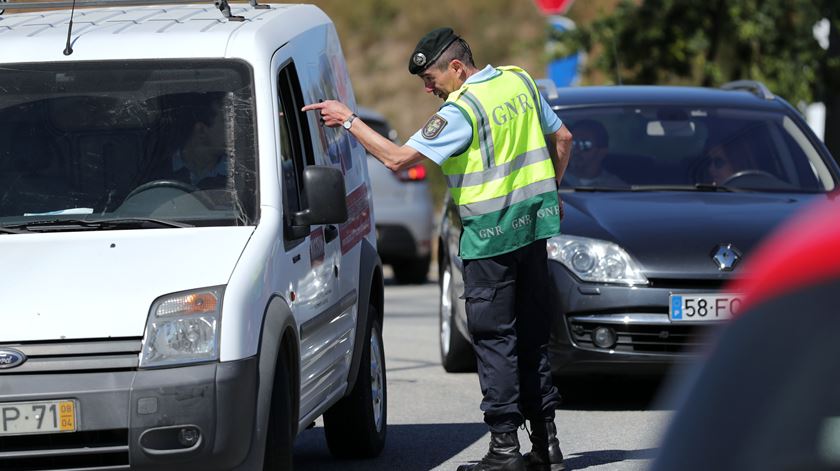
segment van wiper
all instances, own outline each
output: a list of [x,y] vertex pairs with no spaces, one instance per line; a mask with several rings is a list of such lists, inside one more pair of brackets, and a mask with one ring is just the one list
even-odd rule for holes
[[58,219],[40,220],[11,225],[5,225],[3,229],[23,229],[31,231],[46,230],[72,230],[76,229],[91,230],[102,230],[124,228],[144,228],[150,225],[161,227],[179,228],[194,227],[193,225],[171,220],[164,219],[137,217],[131,217],[127,218],[101,219]]
[[731,192],[735,191],[733,188],[714,184],[704,183],[696,183],[689,185],[635,185],[631,186],[631,191],[693,191],[716,192]]
[[17,234],[24,233],[27,232],[22,230],[0,225],[0,226],[0,233],[9,234]]

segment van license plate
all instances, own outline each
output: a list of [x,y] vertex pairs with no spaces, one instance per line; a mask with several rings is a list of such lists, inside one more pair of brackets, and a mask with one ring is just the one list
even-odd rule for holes
[[674,322],[710,322],[727,320],[737,313],[742,301],[742,296],[738,294],[726,293],[710,294],[670,295],[669,319]]
[[40,434],[62,432],[73,432],[77,431],[76,402],[72,400],[58,400],[54,401],[25,402],[17,403],[0,403],[0,436],[7,435]]

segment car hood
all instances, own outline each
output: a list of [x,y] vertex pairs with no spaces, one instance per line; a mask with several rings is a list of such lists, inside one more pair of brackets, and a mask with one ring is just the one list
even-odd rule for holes
[[648,278],[726,279],[739,273],[738,267],[731,273],[720,272],[711,255],[720,244],[731,244],[746,257],[755,246],[781,223],[793,214],[817,199],[826,199],[827,195],[748,193],[712,193],[698,192],[592,192],[560,193],[565,205],[566,214],[561,226],[561,233],[612,241],[624,248],[639,263]]
[[23,234],[0,234],[0,258],[3,262],[3,269],[0,273],[0,342],[41,341],[45,340],[138,337],[143,335],[150,306],[155,299],[165,294],[197,288],[226,284],[240,255],[253,231],[253,227],[215,227],[211,228],[151,229]]

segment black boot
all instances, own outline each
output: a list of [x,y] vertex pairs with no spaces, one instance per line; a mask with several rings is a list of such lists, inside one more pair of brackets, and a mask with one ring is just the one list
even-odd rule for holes
[[532,451],[524,455],[527,465],[527,471],[561,471],[565,470],[565,466],[563,462],[563,456],[559,446],[559,442],[556,436],[556,428],[553,421],[534,421],[530,421],[532,429],[530,435],[530,440],[532,443]]
[[517,433],[515,432],[491,433],[491,438],[489,450],[482,460],[476,464],[462,465],[457,468],[457,471],[526,471],[525,461],[523,457],[520,453],[520,448]]

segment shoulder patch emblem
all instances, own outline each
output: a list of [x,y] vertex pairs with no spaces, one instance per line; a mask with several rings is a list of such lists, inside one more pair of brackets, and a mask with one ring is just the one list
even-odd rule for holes
[[437,114],[435,114],[430,118],[422,129],[422,133],[423,137],[429,140],[435,139],[440,133],[448,123],[444,118]]

